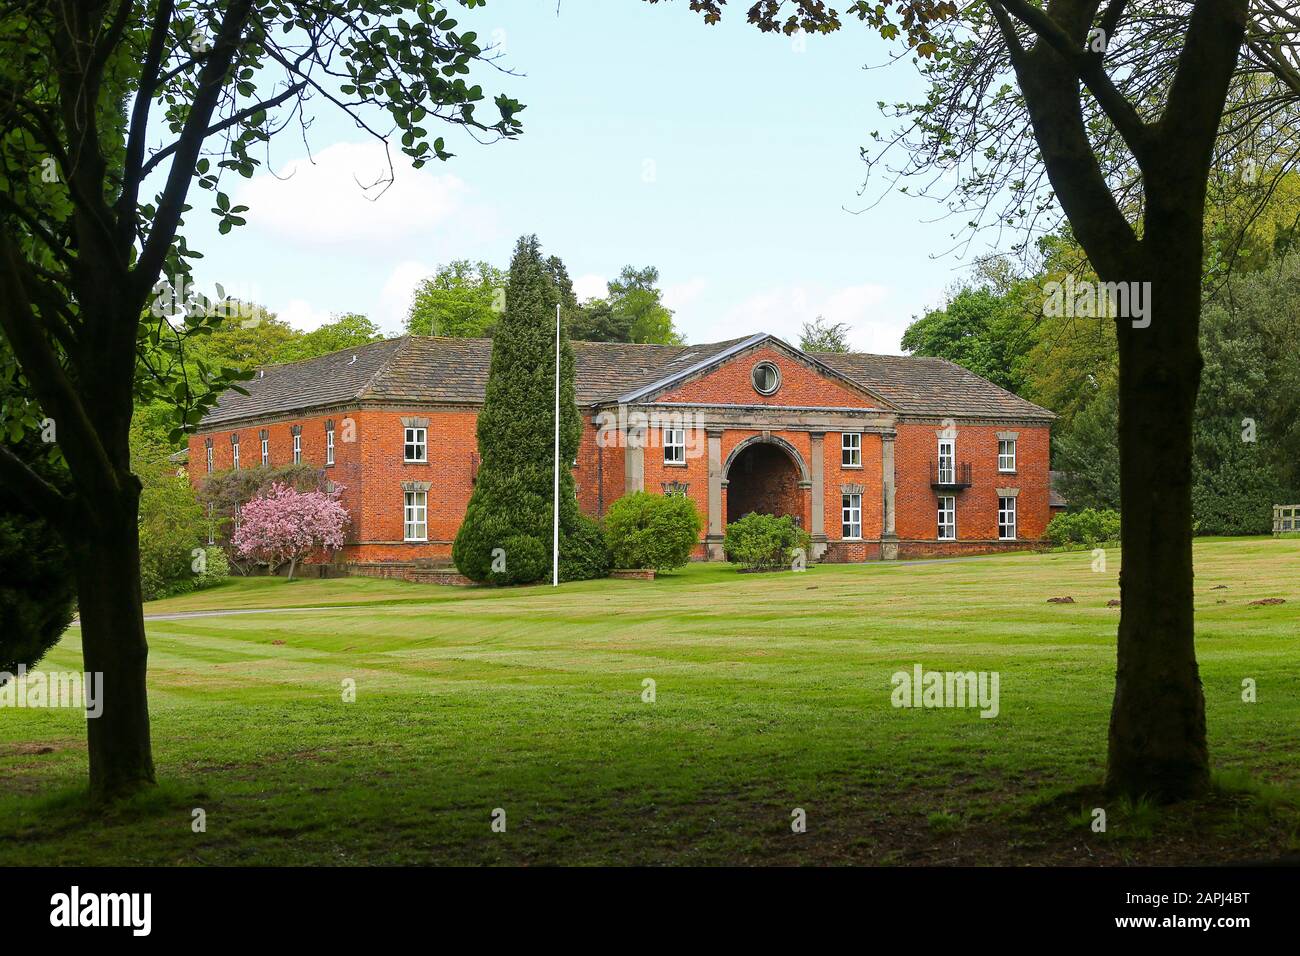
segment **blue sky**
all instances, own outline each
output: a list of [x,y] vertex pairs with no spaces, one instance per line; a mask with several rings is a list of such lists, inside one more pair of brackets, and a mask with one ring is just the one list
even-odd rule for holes
[[875,103],[918,96],[922,87],[910,59],[881,69],[864,70],[898,51],[855,22],[838,34],[803,38],[763,35],[744,22],[745,5],[735,4],[728,22],[710,28],[680,0],[653,6],[636,0],[562,0],[519,0],[493,0],[459,18],[500,45],[504,64],[521,76],[481,69],[472,77],[490,94],[504,90],[526,104],[519,140],[482,146],[454,127],[440,130],[457,156],[417,171],[399,164],[395,184],[373,201],[362,188],[385,170],[381,149],[342,115],[321,104],[308,136],[314,164],[294,129],[272,142],[270,173],[226,185],[251,208],[248,225],[221,238],[197,209],[190,217],[190,241],[206,254],[198,273],[200,284],[259,301],[300,327],[311,328],[338,312],[364,312],[390,333],[398,331],[414,284],[449,258],[482,258],[505,266],[517,235],[536,231],[547,252],[561,255],[583,294],[594,294],[626,264],[656,265],[678,326],[695,343],[766,330],[796,341],[800,324],[820,314],[851,323],[851,343],[861,351],[897,352],[899,336],[913,316],[938,303],[967,263],[933,256],[949,247],[950,227],[931,203],[896,194],[860,216],[846,211],[867,205],[858,193],[865,170],[857,154],[872,130],[889,130]]

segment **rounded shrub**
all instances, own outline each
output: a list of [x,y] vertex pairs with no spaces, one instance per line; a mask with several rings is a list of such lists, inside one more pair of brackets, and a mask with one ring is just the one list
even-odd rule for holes
[[1118,540],[1120,536],[1120,514],[1113,510],[1096,510],[1089,508],[1076,512],[1059,514],[1050,521],[1043,536],[1053,545],[1059,547],[1074,546],[1092,547],[1098,544]]
[[230,565],[225,551],[217,546],[206,546],[204,550],[205,559],[202,571],[196,577],[195,587],[199,589],[213,586],[222,583],[230,577]]
[[586,515],[578,513],[571,516],[567,531],[562,527],[559,570],[561,581],[585,580],[606,577],[610,568],[610,557],[600,525]]
[[75,579],[64,547],[55,530],[42,519],[27,511],[17,495],[11,495],[8,489],[0,489],[0,607],[4,608],[4,625],[0,630],[0,672],[13,674],[19,664],[33,668],[57,642],[72,620],[76,598]]
[[811,536],[795,524],[792,517],[750,513],[728,524],[724,540],[724,550],[727,560],[747,569],[772,569],[792,566],[797,554],[801,551],[806,561],[811,549]]
[[604,518],[605,538],[614,568],[668,570],[686,565],[698,543],[703,522],[694,502],[684,495],[663,496],[642,492],[635,492],[619,499],[611,504]]

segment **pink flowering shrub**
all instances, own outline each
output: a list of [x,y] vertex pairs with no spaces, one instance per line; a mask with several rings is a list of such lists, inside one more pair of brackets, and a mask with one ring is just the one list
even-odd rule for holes
[[286,563],[290,564],[289,576],[291,580],[297,562],[319,547],[335,551],[344,545],[344,531],[350,518],[338,498],[338,488],[333,492],[316,491],[300,492],[290,485],[275,482],[265,495],[252,499],[241,507],[239,528],[231,538],[231,544],[239,555],[276,570]]

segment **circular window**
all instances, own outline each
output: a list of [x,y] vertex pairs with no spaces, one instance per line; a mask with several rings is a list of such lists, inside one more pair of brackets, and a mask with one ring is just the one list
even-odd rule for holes
[[764,361],[754,366],[751,375],[753,386],[760,394],[771,395],[777,390],[780,384],[780,371],[773,363]]

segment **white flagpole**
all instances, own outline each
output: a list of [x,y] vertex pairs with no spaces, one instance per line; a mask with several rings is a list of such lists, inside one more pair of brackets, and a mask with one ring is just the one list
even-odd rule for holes
[[560,350],[560,303],[556,303],[555,397],[554,410],[555,414],[554,445],[553,518],[553,586],[558,586],[559,563],[559,534],[560,520],[559,516],[560,474],[560,377],[561,373]]

